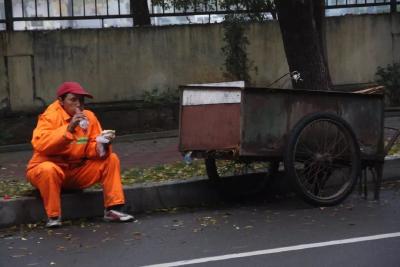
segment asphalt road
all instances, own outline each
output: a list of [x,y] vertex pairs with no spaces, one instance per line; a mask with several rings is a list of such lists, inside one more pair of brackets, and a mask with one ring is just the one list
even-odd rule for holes
[[[0,266],[137,266],[162,264],[158,266],[340,266],[400,266],[400,181],[386,182],[382,191],[380,203],[362,199],[355,193],[339,206],[326,208],[317,208],[309,206],[294,196],[280,196],[272,198],[230,202],[221,206],[170,210],[138,215],[135,222],[123,224],[111,224],[102,222],[101,218],[70,222],[60,229],[49,230],[40,225],[26,225],[0,230]],[[188,262],[182,260],[193,260]]]

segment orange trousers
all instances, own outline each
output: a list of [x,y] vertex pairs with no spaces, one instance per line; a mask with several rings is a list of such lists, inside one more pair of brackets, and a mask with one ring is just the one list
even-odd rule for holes
[[43,201],[46,213],[48,217],[54,217],[61,216],[61,198],[60,193],[62,188],[69,189],[82,189],[87,188],[97,183],[101,183],[103,188],[104,205],[106,208],[115,205],[125,204],[125,199],[121,182],[120,169],[120,164],[119,159],[115,153],[111,153],[107,158],[96,160],[87,160],[84,165],[74,168],[64,168],[52,162],[48,161],[43,162],[34,167],[27,172],[27,178],[30,183],[39,190]]

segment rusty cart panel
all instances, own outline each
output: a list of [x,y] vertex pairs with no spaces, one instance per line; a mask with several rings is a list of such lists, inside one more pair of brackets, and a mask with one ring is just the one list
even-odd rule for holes
[[205,105],[183,106],[181,112],[181,125],[186,125],[181,129],[180,140],[182,150],[213,150],[238,148],[240,143],[240,115],[240,104],[215,104],[213,105]]
[[218,87],[206,88],[197,86],[193,87],[183,87],[181,98],[180,123],[180,142],[179,146],[181,151],[196,150],[206,151],[213,150],[227,150],[234,149],[238,150],[240,144],[241,90],[237,88],[222,88]]

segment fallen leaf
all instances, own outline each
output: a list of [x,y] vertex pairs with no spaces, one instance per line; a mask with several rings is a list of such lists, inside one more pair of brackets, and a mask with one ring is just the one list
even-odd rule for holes
[[58,246],[57,249],[59,251],[65,251],[66,249],[66,248],[62,246]]
[[15,255],[11,255],[12,258],[18,258],[26,256],[25,254],[19,254]]
[[106,242],[114,239],[115,238],[108,237],[106,239],[105,237],[102,241],[102,242]]

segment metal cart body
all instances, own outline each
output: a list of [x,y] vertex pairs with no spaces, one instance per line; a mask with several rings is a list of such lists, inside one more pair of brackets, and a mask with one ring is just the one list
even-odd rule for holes
[[382,94],[361,94],[344,92],[263,88],[250,88],[244,87],[244,83],[237,83],[181,86],[181,98],[179,148],[181,152],[185,153],[191,151],[194,157],[207,157],[207,153],[214,152],[219,152],[218,157],[258,159],[283,161],[289,138],[294,128],[303,118],[316,114],[331,114],[347,122],[355,136],[360,150],[360,162],[374,162],[383,163],[384,157],[384,103]]
[[[237,150],[239,156],[278,157],[282,156],[289,133],[299,120],[307,115],[319,112],[325,112],[334,114],[342,118],[350,124],[360,145],[362,159],[375,160],[383,160],[383,132],[384,120],[383,97],[377,94],[367,95],[352,93],[325,91],[316,91],[285,89],[224,87],[208,86],[182,86],[179,145],[181,151]],[[201,98],[201,94],[208,97]]]

